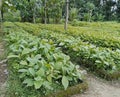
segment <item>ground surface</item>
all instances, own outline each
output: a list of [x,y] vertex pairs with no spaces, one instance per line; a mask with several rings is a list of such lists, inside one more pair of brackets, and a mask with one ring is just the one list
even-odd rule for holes
[[7,77],[8,72],[7,71],[7,66],[4,62],[3,63],[1,59],[3,55],[4,49],[3,50],[3,45],[4,44],[0,43],[0,97],[5,97],[4,93],[5,95],[5,90]]
[[89,88],[84,94],[80,95],[82,94],[73,96],[71,97],[120,97],[120,81],[114,82],[110,82],[94,77],[96,76],[91,75],[87,75],[87,79],[89,86]]

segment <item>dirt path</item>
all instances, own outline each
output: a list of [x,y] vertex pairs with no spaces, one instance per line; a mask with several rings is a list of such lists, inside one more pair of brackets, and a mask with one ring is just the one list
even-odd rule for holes
[[6,81],[7,77],[7,73],[8,74],[6,67],[7,69],[7,65],[6,64],[2,62],[1,58],[3,57],[3,53],[4,51],[2,43],[0,43],[0,97],[5,97],[4,93],[5,94]]
[[76,95],[71,97],[120,97],[120,81],[118,82],[110,82],[97,78],[96,77],[92,75],[88,75],[87,79],[89,86],[89,88],[84,94],[80,95]]

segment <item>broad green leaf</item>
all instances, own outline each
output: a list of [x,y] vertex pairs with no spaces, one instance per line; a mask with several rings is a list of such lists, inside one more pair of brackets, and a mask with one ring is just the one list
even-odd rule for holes
[[66,43],[63,42],[59,43],[59,46],[64,46],[65,44]]
[[37,69],[35,70],[39,69],[40,66],[38,64],[34,66],[34,69]]
[[62,85],[63,85],[65,90],[66,90],[69,84],[69,82],[66,76],[63,76],[62,79]]
[[32,58],[28,57],[27,60],[31,63],[29,64],[33,64],[33,65],[37,63],[38,61],[38,59],[34,58]]
[[22,82],[25,84],[27,84],[27,86],[33,86],[34,83],[32,79],[26,79]]
[[35,70],[32,68],[27,69],[29,70],[30,74],[32,74],[34,77],[35,73]]
[[52,82],[52,75],[51,74],[47,76],[47,80],[50,82]]
[[43,85],[47,88],[52,90],[54,88],[51,87],[51,83],[47,81],[44,81]]
[[27,65],[27,62],[25,61],[21,61],[20,64],[23,65]]
[[36,74],[40,76],[44,76],[45,74],[45,70],[43,68],[39,68],[41,69],[37,71]]
[[8,59],[13,58],[19,58],[19,56],[17,55],[10,55],[6,58]]
[[22,51],[22,55],[23,55],[27,54],[31,52],[31,49],[27,48],[26,48]]
[[62,69],[63,63],[61,62],[56,62],[55,65],[55,69],[60,70]]
[[42,86],[43,82],[41,81],[34,81],[35,90],[36,89],[38,89]]
[[67,73],[68,68],[63,66],[62,67],[62,71],[64,75]]
[[39,76],[35,78],[33,78],[37,81],[39,81],[43,79]]
[[37,59],[41,59],[41,55],[39,54],[34,57]]
[[99,60],[94,61],[97,63],[103,63]]
[[19,69],[18,73],[19,72],[23,72],[22,73],[29,71],[26,69]]

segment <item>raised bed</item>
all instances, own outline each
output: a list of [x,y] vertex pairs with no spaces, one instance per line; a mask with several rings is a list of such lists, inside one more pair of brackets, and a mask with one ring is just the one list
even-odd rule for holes
[[86,81],[84,81],[84,82],[74,86],[70,87],[66,90],[63,90],[49,95],[43,97],[68,97],[73,95],[82,93],[86,90],[88,89],[88,85]]

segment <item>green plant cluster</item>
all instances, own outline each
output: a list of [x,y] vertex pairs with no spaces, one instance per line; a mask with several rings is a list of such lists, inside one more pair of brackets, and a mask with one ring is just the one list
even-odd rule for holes
[[[65,53],[71,56],[72,60],[78,62],[80,62],[80,64],[85,66],[89,68],[93,71],[98,72],[98,73],[101,76],[105,78],[105,77],[107,78],[106,74],[111,75],[115,74],[114,77],[110,77],[107,79],[111,79],[113,78],[118,79],[120,76],[120,50],[118,49],[114,50],[114,51],[108,48],[98,47],[94,45],[89,43],[90,42],[83,42],[78,36],[77,38],[67,34],[57,32],[49,31],[51,30],[40,29],[40,27],[32,24],[26,23],[27,24],[17,23],[16,27],[18,26],[22,28],[26,31],[33,34],[38,36],[44,39],[45,38],[52,40],[56,43],[56,47],[61,47],[64,52]],[[101,72],[105,72],[105,74],[103,73],[104,74],[100,73]],[[34,30],[37,29],[36,31]],[[97,71],[101,71],[99,72]],[[116,75],[118,76],[115,76]]]
[[[22,83],[28,87],[33,87],[30,89],[35,89],[39,90],[41,95],[45,95],[56,92],[56,91],[65,89],[66,90],[69,86],[73,86],[77,84],[82,82],[82,76],[80,72],[78,70],[78,66],[76,66],[70,61],[70,57],[69,56],[64,54],[58,47],[55,47],[55,45],[52,40],[42,39],[32,35],[23,30],[19,31],[20,29],[17,32],[16,28],[11,29],[13,30],[8,29],[5,31],[8,31],[6,35],[6,39],[8,50],[8,61],[12,71],[13,72],[20,78]],[[16,30],[16,32],[12,31],[15,30]]]
[[94,45],[90,44],[86,42],[82,42],[80,38],[75,38],[71,36],[63,35],[65,34],[56,33],[48,31],[44,32],[45,33],[40,33],[39,36],[42,36],[47,38],[50,39],[54,40],[55,43],[57,43],[57,46],[62,48],[62,49],[66,54],[70,55],[73,61],[80,62],[80,64],[85,66],[89,68],[93,71],[97,72],[98,70],[101,71],[102,71],[109,75],[116,74],[117,76],[110,78],[112,77],[107,78],[105,74],[99,74],[99,76],[101,76],[107,79],[111,79],[113,78],[118,79],[120,76],[120,50],[118,49],[113,51],[110,49],[109,48],[97,47]]
[[[113,49],[118,49],[116,48],[120,49],[120,40],[119,42],[120,38],[120,32],[119,34],[120,30],[119,31],[118,26],[117,28],[118,30],[114,32],[114,30],[112,31],[111,29],[109,32],[105,32],[107,31],[106,29],[105,31],[100,29],[104,29],[101,27],[95,29],[97,30],[92,30],[95,28],[91,27],[92,28],[88,27],[77,27],[69,26],[67,33],[67,34],[72,36],[75,37],[80,37],[82,41],[92,43],[90,44],[94,44],[99,47],[99,46],[101,47],[105,47]],[[49,24],[47,25],[39,24],[39,28],[41,29],[45,29],[51,31],[65,33],[64,29],[62,28],[65,28],[61,25],[49,25]],[[25,23],[30,26],[32,24]],[[18,26],[20,26],[21,27],[19,23]],[[110,27],[112,26],[108,27],[109,30]],[[99,31],[100,30],[100,33]]]

